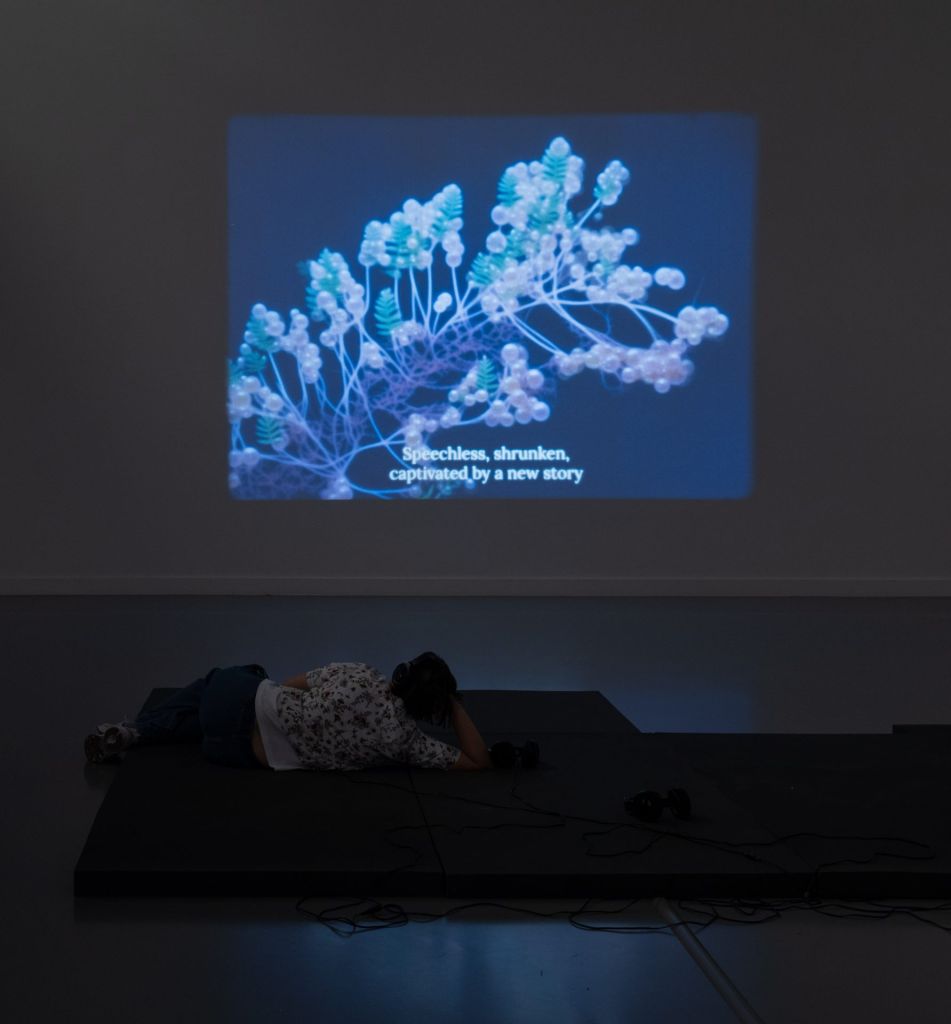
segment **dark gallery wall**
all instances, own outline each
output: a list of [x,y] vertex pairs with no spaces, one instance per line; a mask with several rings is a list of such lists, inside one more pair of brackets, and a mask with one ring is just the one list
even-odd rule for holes
[[[146,2],[35,0],[7,8],[0,44],[2,156],[2,501],[0,507],[0,593],[605,593],[950,593],[951,589],[951,499],[947,259],[948,231],[946,56],[947,16],[941,3],[496,2]],[[226,147],[228,119],[238,114],[567,114],[709,111],[749,113],[758,119],[754,302],[754,490],[745,501],[239,502],[229,498],[223,363],[228,348]]]

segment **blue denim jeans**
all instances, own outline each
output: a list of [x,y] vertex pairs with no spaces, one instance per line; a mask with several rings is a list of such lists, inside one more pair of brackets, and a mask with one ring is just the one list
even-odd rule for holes
[[210,761],[227,766],[247,768],[264,768],[254,755],[251,740],[255,719],[255,696],[259,684],[268,674],[261,665],[244,665],[224,668],[217,667],[174,694],[160,705],[139,715],[132,724],[140,733],[140,743],[201,743],[203,757]]

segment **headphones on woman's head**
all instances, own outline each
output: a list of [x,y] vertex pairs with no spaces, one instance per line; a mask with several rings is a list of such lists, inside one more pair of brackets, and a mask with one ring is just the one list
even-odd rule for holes
[[442,659],[429,650],[406,662],[400,662],[392,672],[392,682],[399,687],[408,681],[413,670],[426,672],[427,668],[432,670],[434,661],[436,665],[443,664]]

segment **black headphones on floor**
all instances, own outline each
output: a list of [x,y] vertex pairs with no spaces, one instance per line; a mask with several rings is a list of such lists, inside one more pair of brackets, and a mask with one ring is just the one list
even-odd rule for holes
[[537,742],[530,740],[520,747],[506,741],[501,741],[494,744],[489,748],[489,755],[495,768],[504,769],[514,768],[525,769],[532,769],[537,766],[539,758],[539,746]]
[[691,801],[686,790],[679,788],[669,790],[666,799],[655,791],[643,791],[624,800],[624,806],[627,813],[634,816],[643,821],[653,822],[659,819],[664,807],[669,807],[676,818],[691,819]]

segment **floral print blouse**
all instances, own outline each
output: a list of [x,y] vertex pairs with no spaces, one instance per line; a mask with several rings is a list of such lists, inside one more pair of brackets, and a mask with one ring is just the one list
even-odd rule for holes
[[331,663],[306,672],[307,690],[290,687],[279,687],[276,708],[287,738],[305,768],[355,770],[399,762],[447,770],[458,760],[460,749],[429,736],[421,730],[400,699],[391,692],[389,679],[376,669],[364,663]]

